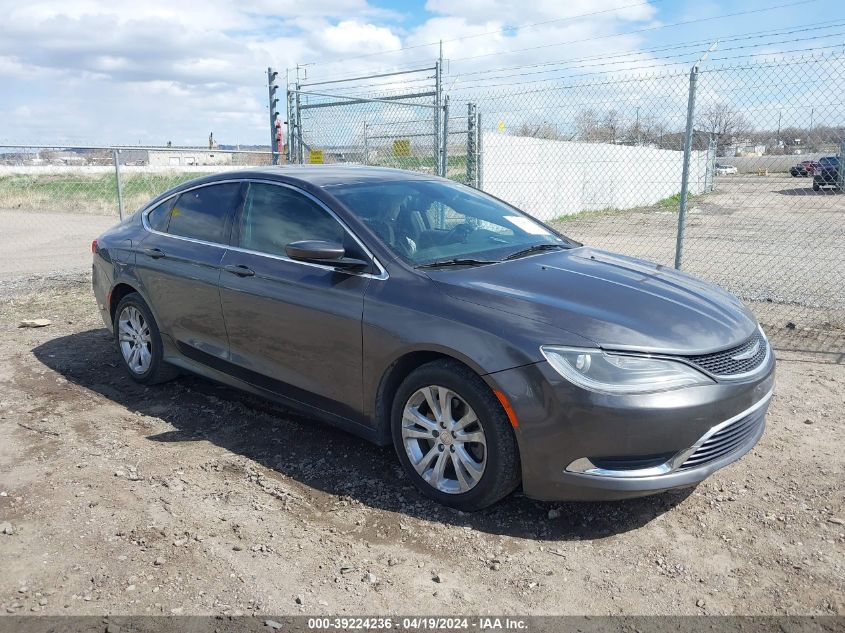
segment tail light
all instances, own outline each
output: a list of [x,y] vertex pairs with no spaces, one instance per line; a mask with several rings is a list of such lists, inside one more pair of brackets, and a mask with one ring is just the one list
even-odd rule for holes
[[91,246],[91,250],[92,254],[96,254],[98,244],[96,239],[92,241]]

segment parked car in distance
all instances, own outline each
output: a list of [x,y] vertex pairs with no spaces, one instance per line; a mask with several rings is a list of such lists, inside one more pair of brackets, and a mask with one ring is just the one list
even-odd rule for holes
[[716,163],[715,168],[717,175],[732,175],[738,173],[737,167],[733,165],[727,164]]
[[842,181],[840,177],[841,164],[840,157],[834,156],[820,158],[819,164],[813,175],[813,191],[819,191],[824,187],[840,188],[842,185]]
[[812,176],[818,166],[818,162],[811,160],[805,160],[790,168],[790,174],[794,177],[803,177]]
[[93,241],[93,291],[124,368],[135,381],[148,385],[170,379],[184,370],[285,403],[384,446],[391,443],[409,480],[430,499],[466,511],[492,505],[521,485],[525,495],[539,499],[618,499],[693,486],[749,451],[761,436],[773,387],[775,363],[767,338],[749,310],[735,297],[716,286],[670,268],[581,245],[499,199],[446,179],[391,169],[344,166],[260,168],[205,176],[167,191]]

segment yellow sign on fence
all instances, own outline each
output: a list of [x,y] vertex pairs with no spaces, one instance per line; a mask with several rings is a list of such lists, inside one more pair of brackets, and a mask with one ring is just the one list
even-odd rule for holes
[[309,164],[324,164],[324,155],[322,150],[309,150]]
[[410,139],[396,139],[393,143],[393,151],[395,156],[407,157],[411,155],[411,146]]

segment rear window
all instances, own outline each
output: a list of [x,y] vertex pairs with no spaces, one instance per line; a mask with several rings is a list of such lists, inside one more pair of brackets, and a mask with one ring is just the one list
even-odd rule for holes
[[226,183],[202,187],[188,191],[179,196],[172,208],[167,233],[209,242],[224,243],[224,230],[229,213],[235,205],[240,187],[240,183]]
[[820,159],[819,164],[823,166],[837,166],[839,162],[837,157],[825,157]]

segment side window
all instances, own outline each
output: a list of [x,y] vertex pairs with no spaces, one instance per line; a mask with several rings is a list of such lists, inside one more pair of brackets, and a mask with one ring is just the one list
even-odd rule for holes
[[172,208],[167,233],[210,242],[220,243],[224,242],[224,230],[227,216],[236,202],[240,184],[235,182],[202,187],[186,192],[179,196]]
[[286,245],[292,242],[311,239],[335,242],[350,247],[346,232],[337,220],[316,203],[302,194],[285,187],[260,183],[250,183],[240,223],[240,240],[239,245],[243,248],[259,252],[277,255],[284,255]]
[[167,231],[170,218],[170,213],[176,198],[174,197],[163,202],[158,205],[148,213],[147,218],[148,223],[151,228],[156,231],[163,232]]

